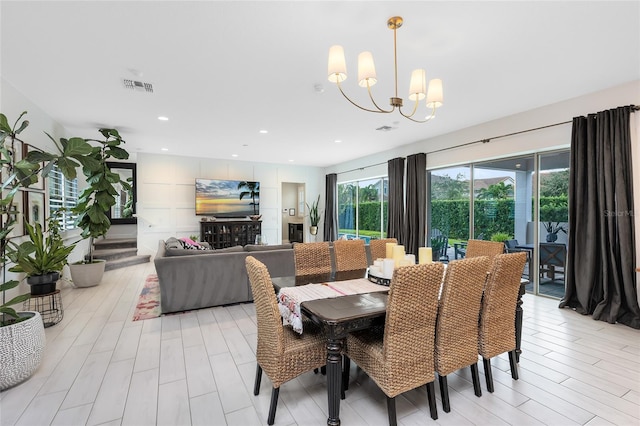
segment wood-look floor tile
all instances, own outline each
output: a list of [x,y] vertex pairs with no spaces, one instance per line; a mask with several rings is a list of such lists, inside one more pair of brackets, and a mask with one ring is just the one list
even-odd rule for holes
[[158,409],[159,369],[156,368],[133,373],[127,395],[122,423],[123,426],[127,426],[152,425],[156,424]]
[[218,392],[214,392],[190,398],[191,421],[193,426],[200,426],[221,425],[225,424],[226,420],[219,397]]
[[187,425],[191,424],[191,418],[189,401],[186,380],[179,380],[168,383],[160,384],[158,392],[158,411],[156,424],[169,426],[182,425]]

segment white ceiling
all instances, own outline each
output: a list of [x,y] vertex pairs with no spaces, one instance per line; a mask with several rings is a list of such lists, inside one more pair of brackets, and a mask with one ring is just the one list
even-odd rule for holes
[[[117,127],[125,138],[128,151],[167,154],[313,166],[327,166],[617,85],[640,79],[640,1],[561,2],[539,1],[483,2],[415,2],[199,1],[74,1],[1,1],[1,76],[69,130],[69,136],[98,137],[97,127]],[[398,32],[399,97],[407,98],[409,73],[415,68],[426,68],[428,78],[439,77],[444,81],[444,105],[431,123],[415,124],[397,114],[371,114],[351,106],[327,79],[327,53],[332,44],[344,45],[349,76],[344,85],[346,92],[366,104],[365,90],[357,86],[357,53],[369,49],[374,54],[379,82],[373,89],[379,104],[386,105],[393,90],[393,33],[385,27],[387,18],[396,15],[404,17],[404,25]],[[153,95],[123,88],[122,77],[154,84]],[[374,130],[384,125],[397,128],[389,133]],[[314,85],[322,84],[325,93],[316,93]],[[170,118],[166,123],[156,119],[162,115]]]

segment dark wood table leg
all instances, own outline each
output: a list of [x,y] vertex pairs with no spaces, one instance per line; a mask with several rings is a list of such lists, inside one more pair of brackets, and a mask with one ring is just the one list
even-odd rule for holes
[[522,328],[523,318],[523,314],[522,303],[523,305],[522,297],[526,291],[526,282],[522,282],[520,287],[517,302],[515,317],[515,325],[516,353],[516,361],[519,362],[519,358],[522,351],[521,348]]
[[342,365],[342,359],[341,352],[343,343],[341,338],[329,338],[327,344],[327,371],[328,393],[328,406],[329,416],[327,421],[327,425],[332,426],[336,426],[340,425],[340,421],[339,417],[342,373],[341,369]]

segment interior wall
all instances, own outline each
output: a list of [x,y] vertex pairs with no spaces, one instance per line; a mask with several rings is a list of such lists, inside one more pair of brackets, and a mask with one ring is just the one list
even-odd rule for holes
[[201,218],[195,215],[195,179],[200,178],[260,181],[260,211],[262,223],[262,233],[269,244],[281,244],[283,232],[282,215],[282,182],[304,182],[309,193],[315,194],[320,193],[324,195],[324,171],[319,168],[198,158],[156,154],[139,153],[137,157],[137,174],[138,186],[136,210],[138,219],[138,250],[140,254],[156,254],[158,241],[171,237],[182,237],[200,233],[199,224]]

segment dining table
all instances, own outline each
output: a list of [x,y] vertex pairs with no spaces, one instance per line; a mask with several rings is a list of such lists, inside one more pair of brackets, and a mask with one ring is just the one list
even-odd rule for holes
[[[343,343],[348,333],[359,330],[367,329],[379,325],[384,325],[388,298],[387,292],[380,291],[368,293],[356,294],[310,300],[300,303],[300,313],[323,328],[327,338],[327,362],[326,366],[327,382],[328,412],[327,425],[334,426],[340,425],[340,402],[342,395],[342,355]],[[521,343],[522,320],[523,315],[521,298],[525,291],[525,285],[529,281],[522,279],[516,309],[516,358],[519,362]],[[276,294],[284,287],[293,287],[300,284],[300,280],[293,276],[271,278]]]

